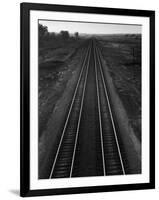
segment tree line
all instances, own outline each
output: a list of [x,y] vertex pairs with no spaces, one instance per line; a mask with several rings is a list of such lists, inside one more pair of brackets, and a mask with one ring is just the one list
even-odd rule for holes
[[43,47],[49,45],[50,47],[50,44],[54,44],[55,46],[62,42],[66,42],[71,40],[75,40],[79,39],[79,34],[80,33],[76,32],[72,35],[70,35],[69,31],[63,30],[62,29],[59,33],[51,32],[48,31],[48,27],[46,26],[41,25],[43,24],[39,24],[39,28],[38,26],[39,32],[39,43],[40,47]]

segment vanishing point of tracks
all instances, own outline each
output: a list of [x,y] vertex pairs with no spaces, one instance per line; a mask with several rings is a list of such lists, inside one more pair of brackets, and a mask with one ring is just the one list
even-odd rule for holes
[[86,50],[79,77],[75,89],[65,123],[63,129],[63,130],[53,162],[49,178],[62,178],[71,177],[94,176],[119,175],[125,175],[128,167],[124,155],[118,134],[115,121],[112,112],[108,89],[104,74],[101,53],[96,41],[91,40]]

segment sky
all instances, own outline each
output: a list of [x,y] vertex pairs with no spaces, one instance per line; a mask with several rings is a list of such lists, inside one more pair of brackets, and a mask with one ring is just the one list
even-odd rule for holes
[[51,32],[59,32],[62,30],[66,30],[70,32],[68,33],[75,33],[75,32],[91,34],[129,34],[129,33],[133,34],[137,33],[141,33],[141,28],[143,28],[139,25],[130,25],[116,24],[90,23],[75,22],[61,21],[49,21],[39,20],[39,23],[48,27],[48,31]]

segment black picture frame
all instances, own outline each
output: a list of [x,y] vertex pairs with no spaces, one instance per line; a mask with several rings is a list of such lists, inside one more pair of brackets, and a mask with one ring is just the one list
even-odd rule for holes
[[[21,3],[20,8],[21,14],[20,18],[21,26],[21,75],[20,73],[21,79],[20,85],[21,101],[20,114],[21,118],[20,127],[21,125],[20,132],[21,130],[20,141],[20,195],[23,197],[45,195],[74,194],[77,193],[87,193],[102,192],[115,191],[132,190],[147,189],[151,189],[155,188],[155,11],[143,10],[120,9],[112,8],[90,7],[59,5],[27,3]],[[150,124],[150,142],[149,140],[150,148],[150,179],[149,183],[124,184],[122,185],[109,185],[85,187],[70,188],[48,189],[44,189],[30,190],[30,136],[29,132],[30,128],[30,66],[29,62],[30,58],[29,51],[30,53],[30,10],[43,11],[56,11],[65,12],[86,13],[116,15],[146,17],[150,18],[150,38],[149,36],[150,44],[150,64],[149,62],[150,70],[150,76],[149,74],[150,82],[150,118],[149,116]]]

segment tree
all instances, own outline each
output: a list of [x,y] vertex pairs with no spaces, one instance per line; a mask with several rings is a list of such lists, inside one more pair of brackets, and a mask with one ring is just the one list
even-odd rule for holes
[[43,26],[42,24],[39,24],[39,37],[41,38],[45,36],[46,34],[47,36],[48,30],[47,26]]
[[79,37],[79,33],[77,32],[74,33],[76,39],[80,38]]
[[69,37],[69,32],[67,31],[63,31],[63,29],[60,33],[61,36],[63,40],[68,40],[70,36]]
[[49,32],[48,34],[48,30],[47,26],[43,26],[42,24],[39,24],[38,29],[39,27],[39,45],[42,45],[44,41],[44,38],[45,40],[47,35],[48,37]]

